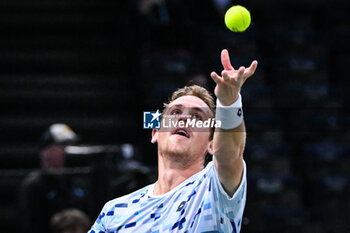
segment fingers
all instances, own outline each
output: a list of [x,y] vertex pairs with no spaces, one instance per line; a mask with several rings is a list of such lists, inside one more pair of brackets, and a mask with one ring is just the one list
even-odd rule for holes
[[255,59],[251,64],[250,67],[248,67],[245,71],[245,75],[247,78],[253,75],[257,67],[258,63]]
[[241,66],[238,70],[238,77],[242,77],[246,69],[244,66]]
[[212,72],[210,75],[213,80],[218,84],[222,84],[224,82],[231,80],[231,78],[237,79],[239,81],[243,79],[243,82],[248,78],[254,74],[257,67],[258,63],[255,59],[247,69],[243,66],[241,66],[238,70],[234,70],[230,62],[228,52],[225,48],[222,52],[222,62],[225,69],[224,69],[221,74],[221,78],[216,72]]
[[234,70],[234,69],[231,64],[230,61],[229,54],[227,50],[225,48],[223,51],[222,49],[221,56],[221,61],[223,66],[225,70]]
[[221,83],[221,79],[219,75],[215,72],[211,72],[210,77],[211,75],[211,77],[214,81],[217,85],[218,84]]
[[230,79],[230,77],[227,71],[223,70],[225,71],[222,71],[222,77],[224,80],[225,81],[231,80]]

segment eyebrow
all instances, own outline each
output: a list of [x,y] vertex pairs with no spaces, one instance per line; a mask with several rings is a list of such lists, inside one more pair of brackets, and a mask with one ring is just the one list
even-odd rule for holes
[[[195,110],[201,112],[207,116],[208,115],[205,111],[204,112],[202,108],[196,107],[190,107],[190,108]],[[183,108],[185,107],[181,104],[176,104],[174,105],[170,107],[169,106],[169,110],[173,109],[175,107]]]

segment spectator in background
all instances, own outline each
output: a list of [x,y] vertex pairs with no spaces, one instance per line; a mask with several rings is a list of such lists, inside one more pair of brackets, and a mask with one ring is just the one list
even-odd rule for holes
[[43,169],[48,171],[64,167],[64,146],[74,144],[80,139],[76,134],[68,125],[64,124],[52,124],[49,128],[44,134],[42,138],[43,144],[43,148],[40,153],[42,165]]
[[64,149],[66,145],[74,144],[78,141],[78,137],[69,126],[62,124],[52,124],[44,134],[43,139],[43,147],[40,152],[40,156],[42,165],[42,169],[34,171],[27,176],[21,184],[20,195],[20,204],[22,216],[22,231],[26,232],[45,233],[49,232],[49,220],[53,214],[66,208],[78,208],[82,209],[87,208],[86,189],[83,183],[78,180],[65,175],[67,172],[65,169],[65,156]]
[[77,209],[67,209],[53,215],[50,221],[50,225],[52,232],[53,233],[86,233],[89,229],[90,224],[90,220],[88,216],[83,212]]

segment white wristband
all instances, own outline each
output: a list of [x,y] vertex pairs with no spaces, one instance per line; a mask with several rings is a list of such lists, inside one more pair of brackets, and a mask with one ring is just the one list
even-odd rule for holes
[[217,121],[221,121],[221,127],[219,127],[226,130],[228,129],[232,129],[238,127],[243,121],[243,115],[242,104],[241,95],[239,94],[238,98],[232,105],[228,106],[223,106],[217,98],[216,102],[217,106],[216,107],[216,113],[215,120]]

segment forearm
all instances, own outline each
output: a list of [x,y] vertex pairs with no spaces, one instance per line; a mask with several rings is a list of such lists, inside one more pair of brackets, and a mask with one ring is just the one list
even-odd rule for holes
[[220,128],[216,128],[215,131],[213,141],[213,147],[215,158],[217,162],[224,165],[233,162],[237,161],[237,159],[242,158],[246,140],[245,125],[243,121],[238,127],[229,130],[225,130]]
[[241,181],[243,172],[243,153],[245,145],[246,137],[244,121],[242,124],[235,128],[228,130],[224,130],[218,127],[215,131],[213,140],[214,158],[215,166],[218,172],[218,176],[220,181],[228,195],[231,196],[234,194]]

